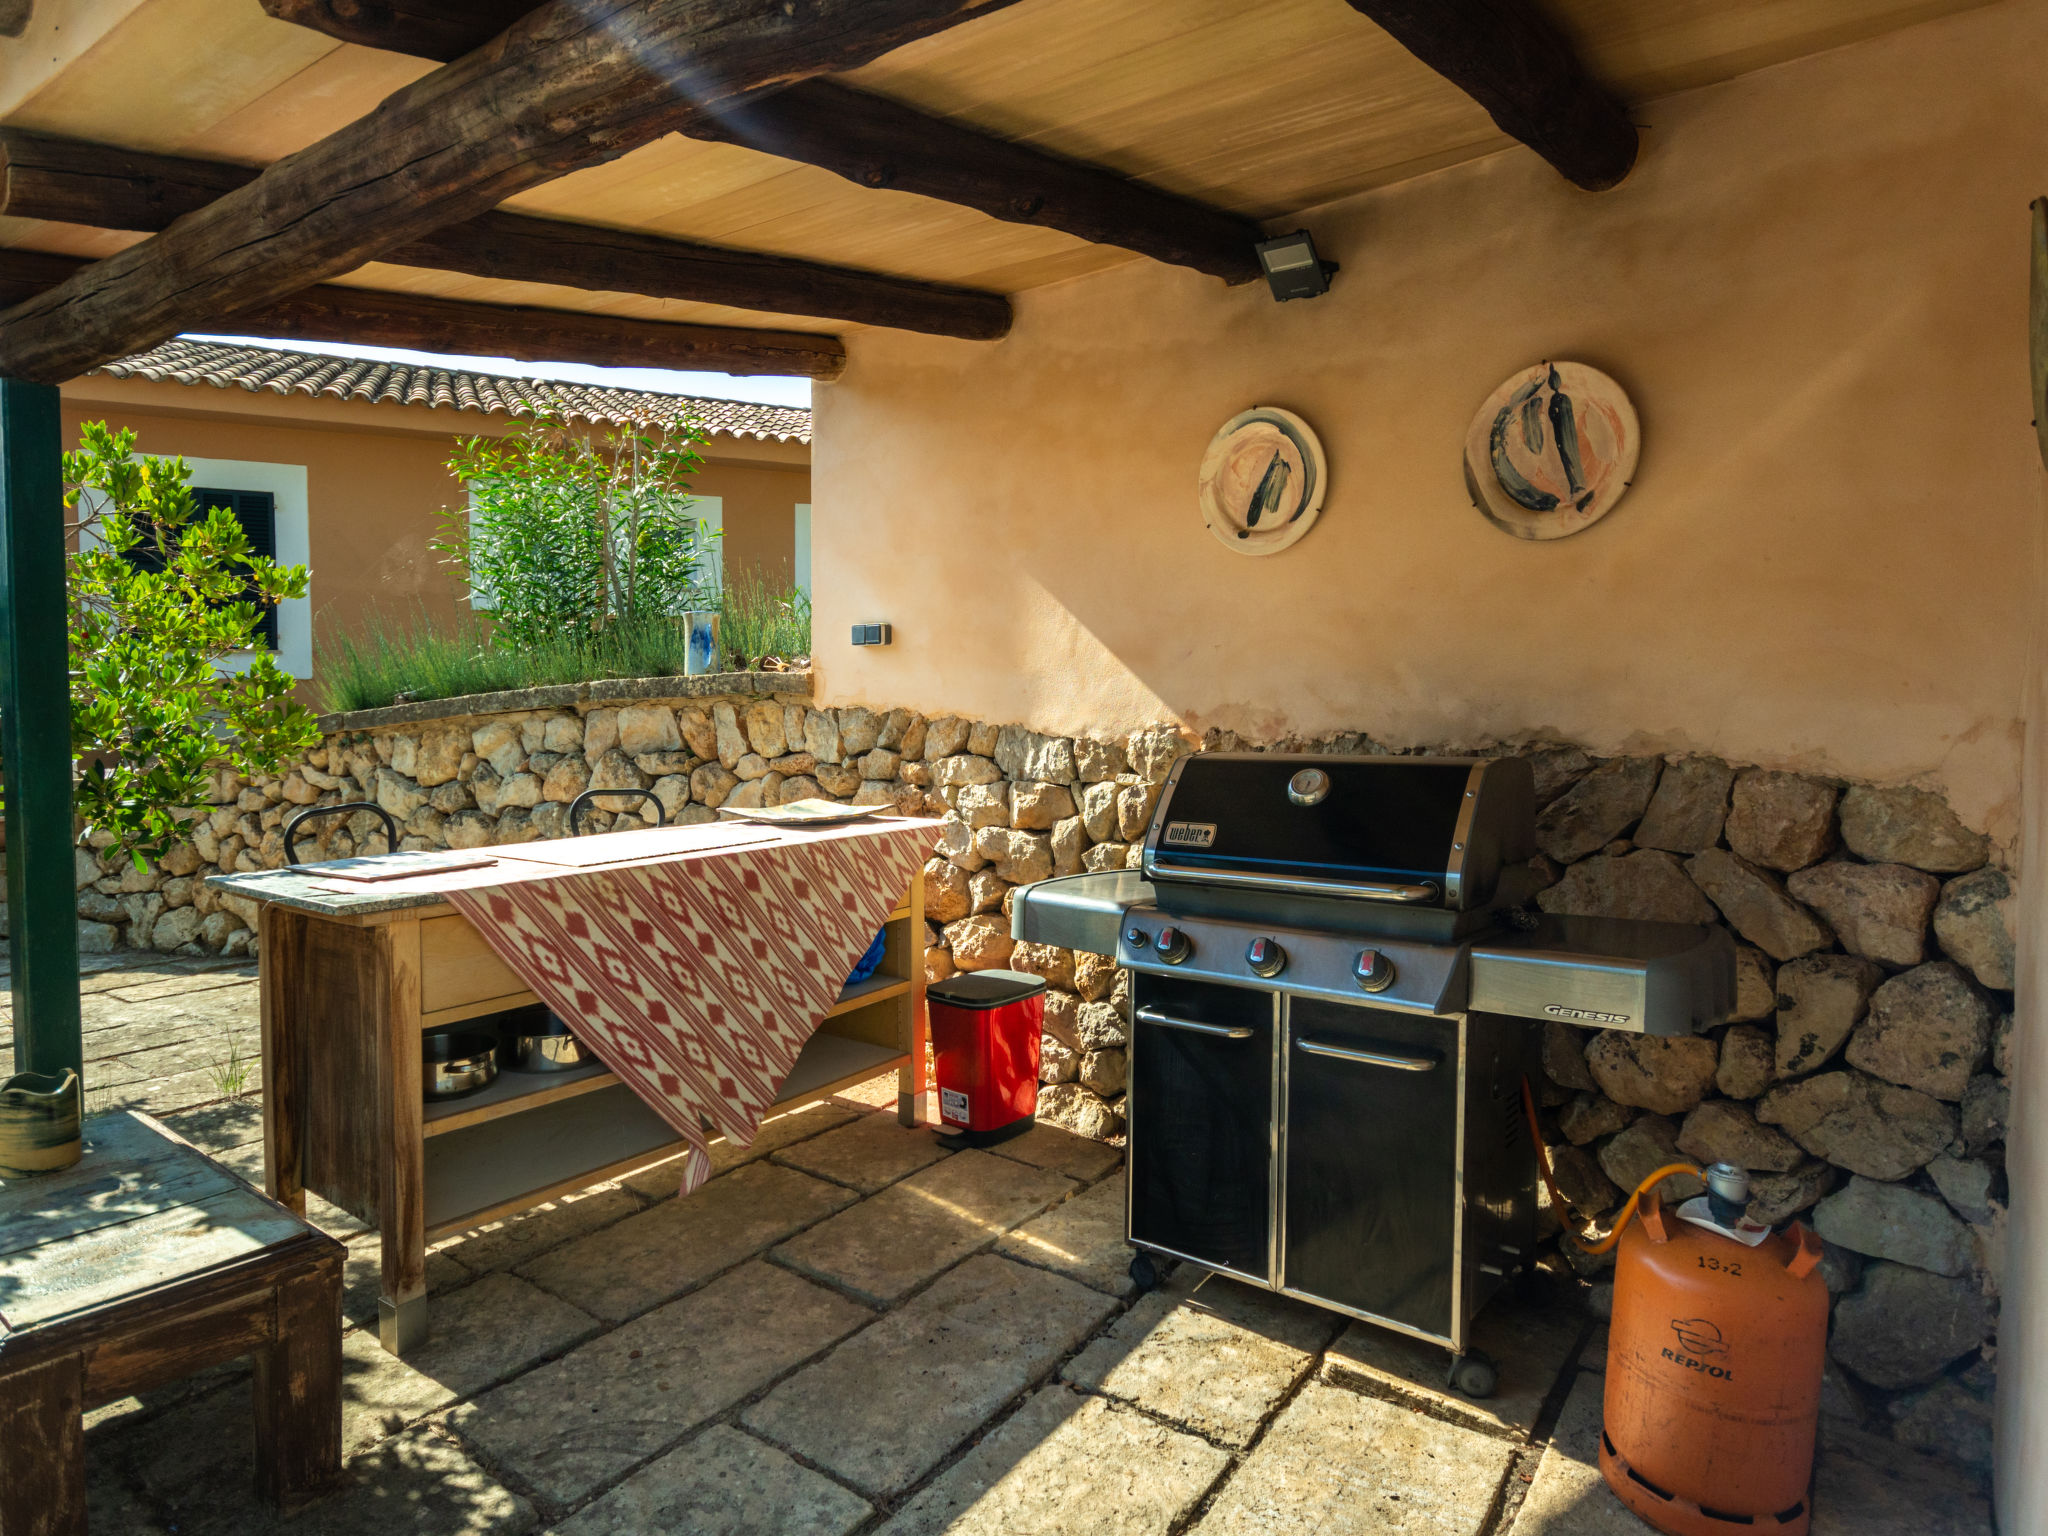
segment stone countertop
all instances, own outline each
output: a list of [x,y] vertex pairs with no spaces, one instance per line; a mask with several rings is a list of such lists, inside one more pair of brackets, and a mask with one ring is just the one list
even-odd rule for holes
[[371,887],[360,893],[342,893],[321,888],[319,882],[334,877],[320,865],[303,865],[279,869],[209,876],[205,883],[212,889],[263,903],[273,903],[335,919],[358,919],[395,911],[442,905],[446,899],[437,893],[379,891]]
[[783,672],[727,672],[702,675],[600,680],[421,701],[367,710],[321,715],[316,722],[324,735],[519,711],[555,709],[653,699],[690,698],[736,694],[811,694],[812,673],[808,671]]

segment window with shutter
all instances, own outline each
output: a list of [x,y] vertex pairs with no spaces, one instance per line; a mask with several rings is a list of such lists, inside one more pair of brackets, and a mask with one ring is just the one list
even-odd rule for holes
[[[275,499],[271,493],[228,489],[193,487],[192,492],[196,504],[203,509],[226,508],[235,516],[247,535],[252,555],[275,559],[277,554]],[[279,639],[277,608],[273,605],[262,610],[255,636],[260,647],[274,652],[278,649]],[[139,545],[127,558],[146,569],[162,569],[164,556],[157,549]]]

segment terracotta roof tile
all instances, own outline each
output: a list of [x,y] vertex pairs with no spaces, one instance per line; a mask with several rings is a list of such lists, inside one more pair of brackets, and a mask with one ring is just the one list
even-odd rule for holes
[[516,416],[545,411],[602,426],[650,425],[683,414],[699,422],[708,434],[809,443],[812,414],[808,408],[769,405],[474,372],[419,364],[354,359],[295,350],[183,339],[176,339],[94,370],[114,377],[344,399]]

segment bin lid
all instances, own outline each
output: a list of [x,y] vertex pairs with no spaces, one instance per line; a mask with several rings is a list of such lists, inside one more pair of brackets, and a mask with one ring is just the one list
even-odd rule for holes
[[1047,986],[1044,979],[1034,974],[1003,970],[980,970],[962,973],[927,986],[927,1001],[973,1010],[989,1010],[1041,995]]

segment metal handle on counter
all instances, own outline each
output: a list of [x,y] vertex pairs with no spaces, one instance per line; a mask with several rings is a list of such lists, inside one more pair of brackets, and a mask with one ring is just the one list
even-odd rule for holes
[[1250,1038],[1254,1032],[1252,1028],[1244,1026],[1235,1027],[1218,1025],[1172,1016],[1148,1007],[1140,1007],[1136,1013],[1136,1021],[1216,1037],[1236,1040]]
[[1431,1071],[1442,1062],[1440,1055],[1406,1056],[1384,1052],[1340,1046],[1303,1037],[1297,1040],[1298,1047],[1308,1054],[1361,1064],[1414,1072]]
[[350,815],[365,811],[373,813],[382,820],[387,837],[387,852],[399,852],[400,832],[394,817],[382,807],[374,803],[360,801],[313,807],[298,813],[285,824],[283,830],[285,857],[288,865],[297,866],[300,862],[295,850],[295,843],[301,828],[313,820],[336,815]]

